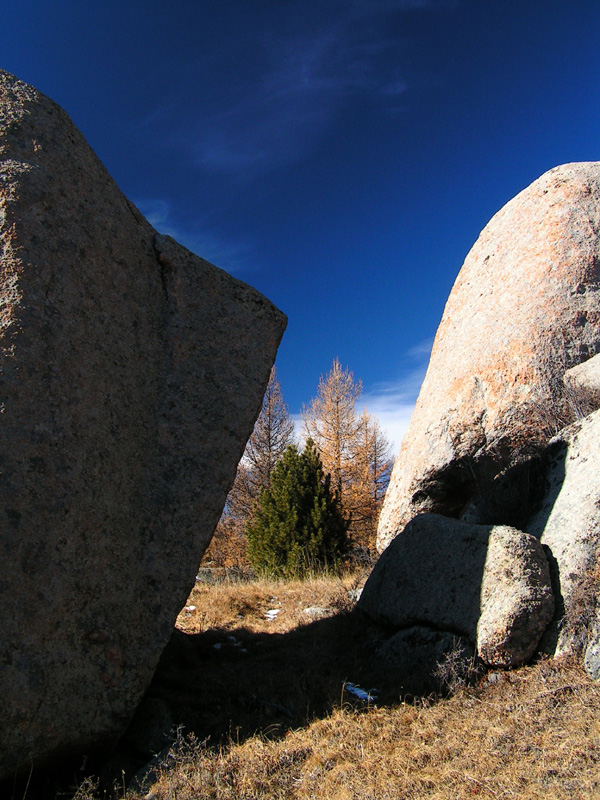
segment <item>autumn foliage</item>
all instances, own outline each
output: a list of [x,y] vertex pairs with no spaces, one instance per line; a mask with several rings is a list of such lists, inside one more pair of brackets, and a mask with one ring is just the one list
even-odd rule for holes
[[[242,459],[222,517],[207,555],[214,562],[227,567],[238,567],[249,560],[264,571],[268,565],[280,574],[293,574],[320,563],[334,565],[345,550],[367,555],[374,547],[378,517],[391,471],[390,445],[376,418],[365,409],[360,414],[356,406],[362,392],[362,384],[335,358],[329,372],[319,379],[317,395],[302,412],[302,426],[305,439],[313,441],[309,451],[289,450],[296,443],[293,420],[284,401],[280,384],[273,368],[260,413]],[[320,518],[308,533],[306,507],[325,503],[323,497],[329,496],[325,507],[335,506],[344,523],[348,547],[338,544],[332,551],[329,544],[319,543],[321,521],[331,512],[319,511]],[[313,470],[309,489],[304,480],[309,460]],[[274,550],[271,561],[264,550],[268,538]],[[285,477],[277,471],[286,454]],[[257,543],[256,532],[263,530],[260,547]],[[319,457],[320,467],[313,469],[314,456]],[[276,474],[277,489],[270,492]],[[298,550],[300,538],[304,541],[303,549]],[[338,541],[336,532],[331,539]]]

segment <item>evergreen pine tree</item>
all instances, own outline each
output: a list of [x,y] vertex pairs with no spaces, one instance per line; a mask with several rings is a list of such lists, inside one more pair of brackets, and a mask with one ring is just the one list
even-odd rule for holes
[[285,577],[300,576],[311,570],[322,568],[335,569],[347,548],[347,536],[348,522],[344,519],[337,494],[332,491],[330,475],[325,475],[318,451],[310,438],[301,454],[294,445],[287,448],[272,472],[270,486],[261,491],[257,510],[247,527],[249,559],[257,571]]

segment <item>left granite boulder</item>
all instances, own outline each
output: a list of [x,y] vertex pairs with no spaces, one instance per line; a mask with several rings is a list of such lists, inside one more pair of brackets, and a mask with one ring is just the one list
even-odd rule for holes
[[4,71],[0,75],[0,778],[28,766],[112,743],[123,731],[152,676],[159,657],[195,579],[198,563],[213,533],[255,419],[287,318],[258,292],[157,233],[117,187],[66,113],[48,98]]

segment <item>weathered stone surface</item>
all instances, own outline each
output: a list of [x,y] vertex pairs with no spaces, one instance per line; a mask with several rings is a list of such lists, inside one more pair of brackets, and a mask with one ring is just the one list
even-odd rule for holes
[[110,740],[124,729],[149,680],[195,578],[199,560],[210,539],[256,415],[286,319],[263,296],[157,233],[123,196],[64,111],[31,87],[0,71],[0,777],[30,763]]
[[558,654],[581,652],[585,647],[589,636],[600,623],[598,616],[598,604],[600,595],[600,410],[562,430],[549,444],[547,453],[548,465],[546,476],[547,491],[541,507],[526,525],[527,531],[536,536],[548,548],[558,604],[559,617],[554,630],[554,641],[548,641],[548,648]]
[[600,351],[600,162],[567,164],[551,170],[518,195],[492,218],[469,253],[452,290],[435,339],[429,367],[391,479],[379,523],[378,546],[381,551],[412,517],[421,512],[435,512],[457,517],[473,495],[479,479],[494,473],[537,433],[539,410],[567,369]]
[[501,667],[513,667],[527,662],[533,655],[542,635],[552,620],[555,607],[548,562],[543,550],[538,541],[529,535],[506,526],[494,526],[490,534],[481,589],[481,607],[477,630],[477,652],[481,659],[489,665]]
[[393,670],[397,680],[403,692],[419,695],[455,689],[461,683],[467,680],[473,668],[475,653],[472,643],[466,638],[447,632],[434,630],[430,628],[415,626],[397,632],[379,646],[376,652],[377,659]]
[[401,629],[416,626],[423,626],[467,637],[476,644],[478,654],[488,665],[513,666],[523,663],[532,656],[542,634],[554,615],[554,602],[548,566],[541,544],[534,537],[506,526],[473,525],[436,515],[420,515],[414,518],[382,554],[364,588],[358,606],[373,619]]
[[597,355],[573,367],[565,372],[564,379],[565,383],[569,386],[573,386],[594,391],[600,390],[600,355]]

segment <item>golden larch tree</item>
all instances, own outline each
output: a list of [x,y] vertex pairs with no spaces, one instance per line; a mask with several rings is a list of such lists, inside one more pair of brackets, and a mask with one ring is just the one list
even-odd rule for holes
[[303,427],[306,437],[313,440],[320,454],[325,471],[331,475],[333,489],[338,492],[342,505],[346,508],[346,496],[352,479],[354,451],[354,445],[358,430],[358,424],[355,406],[356,400],[362,392],[362,382],[355,380],[352,372],[342,367],[339,359],[335,358],[330,371],[319,379],[317,395],[308,407],[304,406],[302,410]]
[[333,361],[330,371],[319,379],[317,395],[302,411],[304,435],[313,440],[320,454],[325,471],[331,475],[332,486],[339,495],[344,513],[351,521],[349,534],[354,544],[371,549],[375,542],[377,520],[389,478],[391,468],[390,445],[376,418],[365,410],[359,415],[356,409],[356,403],[362,392],[362,384],[337,358]]

